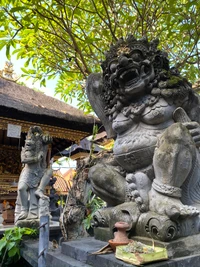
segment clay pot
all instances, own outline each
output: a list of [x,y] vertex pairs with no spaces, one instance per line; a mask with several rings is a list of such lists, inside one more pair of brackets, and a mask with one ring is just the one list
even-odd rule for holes
[[114,239],[112,239],[108,241],[110,245],[114,251],[116,250],[116,246],[125,245],[127,245],[130,241],[127,236],[126,232],[130,227],[128,223],[124,222],[117,222],[115,225],[116,229],[117,227],[117,232],[114,233]]

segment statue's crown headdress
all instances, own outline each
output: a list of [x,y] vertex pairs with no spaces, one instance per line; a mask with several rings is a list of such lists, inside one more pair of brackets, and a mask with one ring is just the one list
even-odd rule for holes
[[[165,58],[165,59],[168,63],[167,54],[158,49],[159,40],[155,39],[149,42],[147,38],[147,37],[144,36],[140,39],[136,39],[133,35],[129,35],[126,39],[122,38],[118,39],[118,40],[115,44],[111,44],[109,51],[107,51],[105,55],[106,57],[105,61],[103,61],[101,66],[104,72],[110,61],[118,57],[123,54],[128,55],[135,51],[138,51],[143,54],[144,58],[148,59],[148,60],[152,61],[154,60],[156,55],[160,56],[161,58]],[[168,70],[168,65],[167,68]]]

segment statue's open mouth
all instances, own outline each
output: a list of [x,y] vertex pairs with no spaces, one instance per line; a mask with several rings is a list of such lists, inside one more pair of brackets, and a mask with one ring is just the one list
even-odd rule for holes
[[[122,68],[119,72],[117,76],[119,77],[117,78],[121,87],[128,91],[132,89],[136,88],[141,85],[142,81],[143,83],[147,78],[148,82],[154,77],[154,73],[153,69],[151,65],[143,64],[138,68],[129,67],[131,68],[127,69],[126,67],[126,69],[122,71]],[[146,82],[145,83],[146,85]]]
[[125,70],[118,76],[118,78],[120,86],[126,90],[132,88],[137,87],[137,84],[139,84],[141,80],[140,75],[140,69],[130,68]]
[[140,75],[137,69],[130,69],[126,71],[121,74],[119,78],[120,78],[120,80],[125,82],[125,85],[128,86],[134,84],[138,82],[140,78]]

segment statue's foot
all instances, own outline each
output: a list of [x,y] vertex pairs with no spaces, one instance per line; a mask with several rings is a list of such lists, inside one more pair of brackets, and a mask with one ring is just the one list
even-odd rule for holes
[[41,189],[37,189],[35,192],[35,195],[39,198],[45,199],[49,199],[49,197],[45,195],[44,194],[42,190]]
[[38,217],[38,215],[34,213],[29,212],[27,219],[27,220],[31,220],[39,218]]
[[27,218],[28,214],[28,212],[26,211],[21,211],[21,212],[18,217],[18,220],[22,220]]
[[200,213],[198,209],[192,206],[184,205],[181,202],[179,198],[171,197],[162,194],[158,192],[152,188],[149,194],[149,210],[157,213],[161,215],[166,215],[171,219],[183,218],[196,216]]

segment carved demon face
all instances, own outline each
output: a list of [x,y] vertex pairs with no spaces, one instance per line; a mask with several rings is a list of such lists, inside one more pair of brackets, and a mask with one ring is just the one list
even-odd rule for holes
[[31,139],[27,139],[25,142],[25,150],[28,151],[35,151],[36,147],[36,143],[32,140]]
[[28,134],[25,141],[25,145],[24,147],[25,151],[38,151],[42,145],[42,129],[38,126],[33,126],[32,128],[31,126],[28,132]]
[[141,50],[137,49],[132,51],[128,54],[122,54],[120,55],[109,63],[108,72],[108,81],[111,88],[115,88],[127,95],[128,97],[137,93],[144,91],[147,84],[154,79],[155,75],[153,66],[150,61],[146,59]]
[[145,90],[150,91],[159,74],[163,69],[168,70],[169,66],[168,63],[167,54],[157,49],[158,42],[157,38],[150,43],[145,37],[138,40],[131,36],[130,36],[125,40],[122,38],[118,40],[116,44],[111,46],[109,51],[106,54],[106,60],[102,63],[103,75],[103,99],[105,103],[105,113],[111,121],[121,109],[145,92]]

